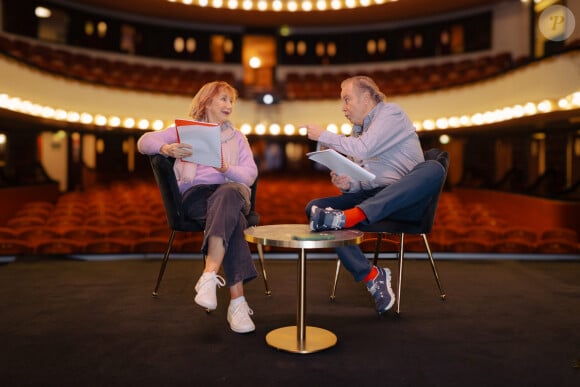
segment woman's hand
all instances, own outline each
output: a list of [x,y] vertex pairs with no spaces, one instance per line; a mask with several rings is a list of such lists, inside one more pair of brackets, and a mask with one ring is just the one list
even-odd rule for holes
[[338,175],[333,170],[330,174],[331,178],[331,181],[335,186],[344,191],[348,191],[350,189],[351,183],[351,178],[347,175]]
[[175,143],[171,144],[164,144],[160,149],[160,153],[166,156],[177,158],[181,158],[188,157],[192,155],[192,147],[190,144],[180,143]]

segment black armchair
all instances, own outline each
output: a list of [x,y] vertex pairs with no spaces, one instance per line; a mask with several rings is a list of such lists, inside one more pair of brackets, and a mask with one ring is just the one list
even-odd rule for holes
[[[171,231],[166,251],[165,251],[158,277],[153,294],[156,298],[162,280],[173,244],[176,231],[187,232],[203,232],[205,228],[196,221],[186,218],[181,205],[183,200],[179,191],[173,167],[176,159],[158,154],[149,156],[155,179],[159,188],[164,206],[167,219],[168,226]],[[257,179],[251,188],[251,207],[250,212],[247,216],[248,226],[255,226],[259,224],[259,215],[255,210],[255,204],[257,184]],[[267,296],[271,293],[268,284],[264,261],[262,246],[258,244],[258,254]]]
[[[396,300],[396,313],[400,313],[401,290],[403,270],[404,248],[405,234],[417,235],[421,235],[428,255],[436,282],[440,292],[441,299],[444,300],[446,296],[442,288],[427,237],[431,230],[433,225],[438,202],[446,180],[449,164],[449,156],[447,152],[436,149],[431,149],[425,152],[425,160],[434,160],[439,162],[443,167],[445,172],[438,191],[429,199],[430,201],[422,216],[415,222],[404,222],[393,219],[387,218],[369,225],[360,225],[356,228],[366,233],[376,233],[377,235],[373,264],[376,265],[379,257],[381,247],[382,239],[385,234],[400,234],[400,248],[398,254],[398,263],[399,267]],[[337,265],[332,292],[330,297],[332,301],[335,299],[336,290],[340,268],[340,260],[337,260]],[[438,173],[440,173],[440,166],[432,162],[431,167],[439,169]]]

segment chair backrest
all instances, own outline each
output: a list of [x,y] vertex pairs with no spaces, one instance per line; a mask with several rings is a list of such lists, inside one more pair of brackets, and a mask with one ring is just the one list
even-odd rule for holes
[[[174,170],[175,159],[158,154],[148,156],[150,161],[157,184],[160,191],[169,227],[173,230],[180,231],[203,231],[203,226],[193,220],[186,218],[185,213],[182,207],[182,196],[179,190]],[[252,185],[250,214],[246,217],[250,226],[257,225],[259,221],[259,216],[255,211],[255,202],[257,186],[257,178],[256,182]]]
[[[404,233],[415,234],[429,233],[433,225],[436,211],[441,193],[443,189],[447,175],[449,164],[449,156],[447,152],[434,148],[424,152],[425,162],[418,165],[427,164],[427,168],[437,168],[435,172],[440,173],[440,168],[437,164],[429,161],[437,161],[444,168],[444,175],[440,183],[439,189],[428,199],[429,203],[422,214],[421,218],[415,221],[403,220],[397,219],[397,214],[368,225],[361,225],[357,228],[365,232],[386,232],[396,234]],[[408,178],[412,178],[410,174]]]
[[434,160],[439,162],[443,167],[445,172],[438,191],[432,199],[422,219],[422,224],[421,228],[424,230],[423,233],[429,233],[431,230],[433,225],[438,204],[444,186],[446,181],[449,165],[449,156],[448,152],[434,148],[429,150],[424,153],[425,160]]
[[169,228],[179,231],[200,231],[204,229],[198,223],[191,221],[187,222],[181,205],[182,201],[182,197],[178,187],[174,169],[175,159],[158,154],[148,156],[149,157],[155,179],[159,188],[165,211]]

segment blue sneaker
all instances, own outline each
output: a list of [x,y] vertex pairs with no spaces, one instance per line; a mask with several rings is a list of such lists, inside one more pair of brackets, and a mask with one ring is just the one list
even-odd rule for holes
[[367,289],[374,298],[377,314],[382,315],[392,307],[395,301],[395,296],[391,286],[391,274],[390,269],[377,267],[379,272],[377,276],[374,280],[371,280],[366,283]]
[[323,209],[318,207],[314,205],[311,209],[310,220],[310,229],[313,231],[319,231],[338,230],[343,228],[345,223],[345,217],[344,212],[340,210],[336,210],[329,207]]

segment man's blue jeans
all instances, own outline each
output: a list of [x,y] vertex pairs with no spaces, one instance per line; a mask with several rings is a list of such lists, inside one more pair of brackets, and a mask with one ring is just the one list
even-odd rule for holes
[[[445,175],[445,169],[438,161],[428,160],[419,164],[408,174],[390,185],[369,190],[352,193],[344,193],[340,195],[312,200],[306,207],[306,216],[310,216],[311,207],[315,205],[321,208],[329,207],[342,210],[358,207],[364,212],[367,218],[363,223],[371,224],[388,217],[394,220],[414,222],[419,220],[432,199],[439,190]],[[352,245],[336,248],[336,252],[344,267],[353,275],[354,279],[358,282],[364,279],[373,267],[358,245]]]

